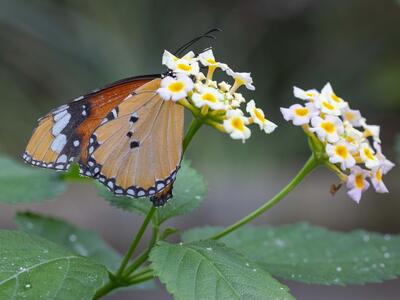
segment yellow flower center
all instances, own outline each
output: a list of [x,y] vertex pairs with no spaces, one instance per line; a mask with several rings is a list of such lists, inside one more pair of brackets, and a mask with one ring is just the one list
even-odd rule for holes
[[339,103],[343,100],[336,95],[337,94],[332,94],[331,99],[332,97],[332,100],[338,103]]
[[209,64],[216,64],[216,63],[215,59],[210,58],[206,60]]
[[346,147],[342,145],[340,145],[335,148],[335,150],[336,154],[344,159],[348,156],[348,151]]
[[376,171],[375,177],[378,182],[381,182],[382,180],[382,172],[380,168]]
[[168,86],[168,90],[174,93],[176,93],[181,92],[184,88],[184,84],[182,82],[178,81],[173,83]]
[[365,156],[370,160],[374,160],[375,158],[372,152],[369,148],[368,149],[367,147],[363,149],[364,153]]
[[261,109],[259,109],[255,108],[253,111],[256,118],[260,120],[260,121],[264,123],[265,121],[265,117]]
[[216,96],[214,94],[210,93],[206,93],[202,95],[202,99],[205,101],[212,102],[212,103],[216,103],[218,100]]
[[355,143],[355,139],[353,137],[349,136],[347,136],[346,139],[347,142],[353,144]]
[[182,63],[178,63],[177,66],[177,68],[182,70],[185,71],[190,71],[192,68],[192,66],[187,64]]
[[333,105],[326,101],[324,101],[323,104],[323,106],[329,110],[334,110],[335,107]]
[[355,177],[355,186],[359,189],[363,189],[364,187],[364,178],[362,174],[357,174]]
[[313,93],[309,92],[307,92],[306,95],[307,96],[311,98],[315,97],[314,96]]
[[329,122],[325,122],[321,123],[321,128],[323,128],[326,132],[331,134],[335,132],[335,125],[333,123]]
[[355,117],[353,113],[349,112],[347,112],[344,114],[344,118],[349,121],[352,121],[354,118]]
[[242,131],[243,132],[245,128],[244,124],[241,118],[237,117],[234,117],[231,121],[231,123],[232,127],[236,130]]
[[295,114],[298,116],[303,117],[307,115],[308,115],[309,111],[309,109],[307,108],[298,108],[294,110]]

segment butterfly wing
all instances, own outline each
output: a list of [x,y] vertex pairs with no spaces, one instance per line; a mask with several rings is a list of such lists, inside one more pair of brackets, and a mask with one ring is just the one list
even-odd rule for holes
[[88,148],[88,161],[81,163],[81,172],[85,175],[95,177],[116,195],[135,197],[151,196],[155,206],[163,205],[172,196],[171,192],[176,173],[180,165],[182,154],[182,146],[184,119],[183,107],[171,101],[164,101],[157,95],[156,91],[160,86],[160,79],[154,79],[137,89],[134,93],[119,104],[116,108],[117,115],[112,119],[104,121],[94,132],[90,138]]
[[70,167],[70,163],[79,155],[85,160],[87,156],[86,151],[90,136],[103,120],[111,118],[115,115],[114,108],[126,98],[129,94],[142,85],[152,80],[160,75],[151,75],[147,76],[133,77],[116,82],[103,88],[92,92],[54,110],[39,120],[39,124],[32,136],[23,155],[24,161],[33,165],[45,168],[60,170],[66,170]]

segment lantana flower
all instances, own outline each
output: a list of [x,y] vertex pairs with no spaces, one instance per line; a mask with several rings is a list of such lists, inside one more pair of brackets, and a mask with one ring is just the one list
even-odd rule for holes
[[247,89],[251,90],[255,90],[255,88],[253,84],[253,80],[251,76],[251,73],[241,72],[235,72],[231,69],[227,69],[227,74],[231,76],[235,79],[235,81],[231,89],[231,93],[234,93],[240,86],[245,85]]
[[195,55],[193,51],[188,52],[188,53],[181,58],[179,58],[175,56],[169,52],[165,50],[163,56],[162,60],[162,64],[166,66],[171,70],[176,73],[184,73],[188,75],[195,75],[199,73],[199,65],[197,59],[195,59]]
[[370,176],[370,172],[359,167],[360,166],[356,166],[352,168],[352,169],[347,181],[348,194],[352,199],[358,203],[359,203],[362,193],[368,189],[369,188],[369,184],[367,180],[366,179]]
[[305,100],[314,101],[314,100],[318,95],[319,97],[319,93],[318,91],[314,89],[308,90],[302,90],[302,89],[295,86],[294,88],[293,86],[293,93],[295,97],[301,99],[301,100]]
[[223,94],[218,91],[217,89],[208,87],[202,87],[201,85],[198,92],[194,92],[192,96],[192,99],[196,107],[202,107],[206,105],[210,108],[214,110],[224,110],[226,105],[222,102],[223,98]]
[[292,121],[294,125],[300,125],[310,139],[310,143],[316,156],[330,169],[336,173],[341,181],[347,185],[349,196],[358,203],[363,192],[367,190],[371,182],[377,192],[384,193],[389,192],[383,181],[383,175],[387,174],[395,165],[382,154],[380,142],[380,127],[376,125],[369,125],[359,110],[350,109],[348,102],[335,94],[331,85],[327,83],[319,93],[316,89],[304,90],[297,87],[293,88],[294,96],[305,101],[305,105],[301,104],[294,104],[287,108],[281,108],[282,116],[288,121]]
[[329,116],[329,115],[322,118],[318,116],[312,118],[311,121],[312,126],[310,129],[311,132],[315,132],[322,141],[326,140],[331,143],[335,143],[339,141],[339,136],[344,132],[344,128],[342,122],[338,117],[334,116]]
[[[239,89],[243,86],[250,90],[254,90],[253,80],[250,73],[233,71],[227,64],[217,61],[212,50],[208,49],[197,56],[191,51],[182,57],[178,57],[165,50],[163,55],[162,62],[169,70],[168,75],[162,79],[161,86],[157,92],[164,100],[172,100],[190,110],[196,119],[200,120],[204,124],[209,125],[224,133],[229,134],[231,138],[244,141],[251,137],[251,131],[248,125],[257,124],[264,132],[268,134],[274,131],[277,125],[266,118],[264,112],[259,108],[257,108],[254,99],[247,103],[246,99]],[[219,82],[213,79],[214,72],[218,70],[225,72],[234,79],[233,83],[226,80]],[[206,73],[199,69],[199,62],[208,69]]]
[[177,101],[186,97],[188,93],[192,90],[194,85],[191,79],[187,75],[183,74],[177,74],[175,78],[168,76],[164,78],[161,82],[161,88],[158,89],[157,92],[161,97],[162,99],[167,100]]
[[280,108],[282,114],[285,119],[285,120],[294,122],[292,123],[297,126],[307,124],[310,122],[311,118],[318,115],[318,111],[317,111],[312,103],[308,103],[304,106],[299,104],[294,104],[288,108]]
[[224,120],[223,126],[233,139],[241,139],[243,142],[250,137],[251,133],[250,129],[245,126],[249,124],[249,122],[248,118],[244,117],[242,112],[239,110],[229,110],[226,115],[228,120]]
[[246,105],[246,110],[250,115],[254,123],[258,124],[259,125],[261,130],[263,130],[267,133],[271,133],[272,132],[276,129],[277,125],[272,122],[267,120],[265,117],[264,113],[261,109],[256,107],[254,100],[252,100]]

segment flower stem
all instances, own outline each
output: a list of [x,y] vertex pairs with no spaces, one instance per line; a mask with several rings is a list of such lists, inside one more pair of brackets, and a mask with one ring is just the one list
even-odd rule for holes
[[203,124],[202,121],[201,121],[195,117],[192,120],[190,125],[187,131],[183,141],[183,152],[184,154],[187,149],[187,148],[193,137]]
[[115,277],[119,278],[122,274],[124,272],[125,268],[129,261],[132,255],[136,249],[148,225],[151,220],[153,215],[156,211],[156,207],[152,206],[148,213],[132,243],[128,251],[124,257],[118,270]]
[[281,191],[268,201],[260,207],[242,219],[218,233],[212,236],[210,239],[214,239],[216,240],[221,238],[242,226],[248,223],[268,210],[274,206],[279,202],[290,192],[310,173],[317,167],[322,163],[312,154],[311,156],[296,176],[292,180],[288,185],[284,187]]

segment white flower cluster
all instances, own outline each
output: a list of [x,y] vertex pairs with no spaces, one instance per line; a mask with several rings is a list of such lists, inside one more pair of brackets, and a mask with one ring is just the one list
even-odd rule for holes
[[[254,100],[249,101],[246,106],[246,112],[250,115],[246,117],[244,113],[240,108],[246,101],[242,94],[236,91],[243,85],[250,90],[255,90],[250,73],[243,73],[235,72],[226,64],[216,61],[211,49],[201,52],[197,57],[192,50],[181,58],[179,58],[167,51],[164,51],[162,62],[171,72],[169,76],[165,76],[161,82],[161,86],[157,91],[161,98],[178,102],[188,108],[193,112],[198,112],[197,116],[207,120],[207,123],[230,135],[234,139],[239,139],[244,141],[250,137],[251,132],[247,125],[256,124],[267,133],[274,131],[277,126],[273,123],[266,119],[263,111],[256,107]],[[213,80],[214,73],[219,68],[234,79],[234,83],[231,85],[224,81],[218,82]],[[206,75],[201,70],[200,65],[208,70]]]
[[[376,125],[368,125],[365,118],[362,117],[360,111],[351,109],[348,103],[335,94],[330,84],[328,82],[319,93],[317,90],[305,90],[295,87],[293,91],[295,97],[305,101],[305,104],[295,104],[287,108],[280,108],[285,120],[290,121],[295,125],[303,127],[307,134],[314,134],[323,145],[331,163],[339,166],[345,173],[347,180],[348,194],[354,201],[359,202],[362,194],[369,186],[367,179],[370,179],[376,191],[380,193],[387,193],[388,191],[382,180],[382,176],[391,170],[394,165],[382,154],[379,135],[380,131],[380,127]],[[364,169],[359,166],[364,165]]]

